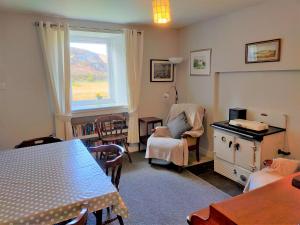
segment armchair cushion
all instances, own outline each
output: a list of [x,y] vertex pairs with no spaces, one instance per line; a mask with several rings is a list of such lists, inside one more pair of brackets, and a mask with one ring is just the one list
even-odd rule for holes
[[187,131],[192,129],[192,127],[188,122],[187,116],[186,116],[185,112],[181,112],[180,114],[176,116],[173,120],[169,121],[167,125],[168,128],[172,137],[176,139],[180,139],[182,134]]
[[258,188],[275,181],[293,173],[299,171],[299,160],[294,160],[282,158],[277,158],[272,160],[272,164],[268,167],[263,168],[261,171],[258,171],[251,174],[249,178],[245,187],[244,192],[247,192],[252,190]]
[[277,172],[278,174],[282,176],[286,176],[296,172],[297,171],[298,171],[300,163],[299,160],[295,160],[282,158],[275,158],[277,159],[273,159],[273,161],[270,167],[270,170],[273,171]]

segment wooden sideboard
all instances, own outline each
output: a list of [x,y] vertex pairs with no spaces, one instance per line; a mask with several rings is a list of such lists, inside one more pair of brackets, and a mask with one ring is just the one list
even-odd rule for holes
[[292,178],[299,175],[300,173],[297,173],[270,184],[252,191],[209,206],[208,208],[197,211],[191,214],[188,218],[188,223],[191,225],[223,225],[246,224],[250,225],[265,224],[300,224],[300,190],[292,186]]

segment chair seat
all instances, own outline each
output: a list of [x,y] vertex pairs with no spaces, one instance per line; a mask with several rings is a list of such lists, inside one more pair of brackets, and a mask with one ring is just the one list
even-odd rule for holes
[[147,148],[145,158],[153,158],[165,160],[169,162],[173,162],[175,164],[179,166],[182,166],[187,164],[188,154],[187,145],[185,148],[185,143],[180,139],[175,139],[168,137],[167,138],[163,137],[155,137],[152,135],[148,140],[147,144]]
[[102,136],[102,141],[105,142],[111,142],[124,140],[128,137],[126,135],[122,134],[112,134],[114,135],[110,135],[103,137]]

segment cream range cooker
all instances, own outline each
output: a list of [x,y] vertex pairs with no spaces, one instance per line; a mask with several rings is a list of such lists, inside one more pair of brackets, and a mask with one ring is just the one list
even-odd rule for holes
[[220,122],[216,122],[211,125],[214,129],[214,171],[222,175],[243,185],[245,185],[250,174],[258,170],[262,169],[264,160],[271,159],[279,155],[277,153],[279,149],[283,149],[284,145],[284,139],[285,129],[273,126],[269,126],[268,130],[258,132],[258,131],[249,130],[247,129],[230,125],[228,121],[224,121]]

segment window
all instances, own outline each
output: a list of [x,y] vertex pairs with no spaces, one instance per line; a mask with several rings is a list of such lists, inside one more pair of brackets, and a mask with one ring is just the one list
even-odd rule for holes
[[121,33],[102,33],[98,32],[70,31],[70,55],[72,99],[72,111],[96,109],[119,106],[127,106],[127,86],[125,60],[125,46],[124,35]]

